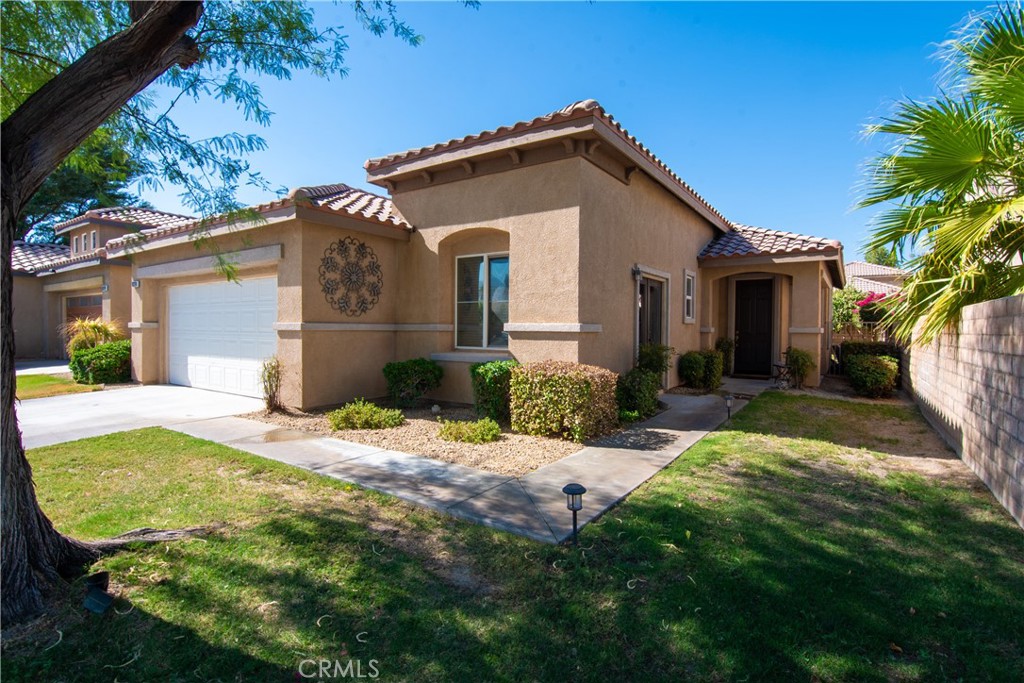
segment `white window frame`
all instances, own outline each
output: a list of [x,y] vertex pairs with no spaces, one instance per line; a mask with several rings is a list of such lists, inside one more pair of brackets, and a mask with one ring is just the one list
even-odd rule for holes
[[73,239],[73,243],[72,252],[73,254],[77,254],[79,251],[79,236],[75,235]]
[[[509,346],[490,346],[486,344],[489,337],[489,317],[486,308],[490,301],[490,260],[496,258],[508,258],[511,267],[511,260],[508,252],[495,252],[491,253],[459,254],[455,258],[455,267],[453,280],[454,288],[453,296],[454,300],[454,327],[453,340],[455,349],[477,350],[498,349],[507,349]],[[485,312],[483,318],[482,340],[484,345],[480,346],[464,346],[458,344],[459,321],[458,316],[459,305],[458,282],[458,263],[460,259],[477,258],[484,257],[486,273],[484,280],[484,289],[483,300],[485,304]]]
[[91,249],[96,250],[98,245],[97,236],[97,231],[93,230],[91,233]]
[[[683,287],[683,323],[694,323],[696,320],[696,298],[697,280],[695,272],[688,270],[684,270]],[[687,290],[689,286],[689,293]]]

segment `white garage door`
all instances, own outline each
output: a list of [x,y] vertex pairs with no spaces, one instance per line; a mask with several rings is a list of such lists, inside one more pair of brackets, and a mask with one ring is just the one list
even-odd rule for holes
[[169,288],[169,382],[174,384],[258,397],[262,396],[259,378],[262,361],[276,354],[277,333],[272,327],[277,318],[277,282],[275,277],[226,282],[179,286]]

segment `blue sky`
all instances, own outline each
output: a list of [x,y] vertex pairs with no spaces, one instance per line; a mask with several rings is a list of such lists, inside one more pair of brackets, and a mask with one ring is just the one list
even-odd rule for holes
[[[545,114],[580,99],[593,98],[727,217],[738,222],[841,239],[850,260],[859,255],[872,213],[853,209],[864,163],[882,148],[882,141],[863,138],[863,125],[889,112],[900,97],[927,98],[937,94],[938,46],[970,11],[985,7],[974,3],[486,3],[475,11],[454,3],[400,4],[402,17],[426,38],[416,49],[391,38],[375,38],[355,26],[347,5],[317,4],[321,22],[334,21],[350,27],[349,76],[326,81],[302,75],[284,83],[269,78],[260,83],[274,117],[268,129],[248,125],[229,107],[208,101],[182,108],[175,120],[195,137],[249,129],[265,137],[269,149],[250,156],[251,166],[277,187],[340,182],[369,189],[362,166],[365,159],[446,140]],[[143,195],[158,208],[188,213],[171,187]],[[250,204],[269,199],[267,192],[246,187],[239,198]]]

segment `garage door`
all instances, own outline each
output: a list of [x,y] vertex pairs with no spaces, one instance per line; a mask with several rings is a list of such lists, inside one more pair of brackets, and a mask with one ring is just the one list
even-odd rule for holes
[[260,278],[239,281],[180,286],[169,288],[169,323],[168,340],[169,382],[174,384],[258,397],[262,395],[259,377],[262,362],[276,353],[277,336],[273,326],[277,318],[277,278]]

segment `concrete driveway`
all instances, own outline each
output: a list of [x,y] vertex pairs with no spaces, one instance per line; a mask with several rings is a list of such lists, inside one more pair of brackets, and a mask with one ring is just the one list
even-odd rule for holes
[[19,403],[16,408],[25,448],[31,448],[144,427],[165,426],[253,412],[263,407],[262,400],[253,398],[184,387],[165,385],[152,385],[27,400]]

